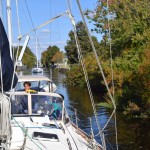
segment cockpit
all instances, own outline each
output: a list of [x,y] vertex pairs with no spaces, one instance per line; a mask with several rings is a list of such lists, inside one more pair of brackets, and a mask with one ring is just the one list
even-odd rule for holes
[[50,119],[51,118],[54,118],[59,120],[62,119],[63,104],[64,102],[62,98],[59,94],[53,93],[38,92],[41,94],[35,93],[37,94],[32,94],[24,92],[13,92],[16,94],[11,95],[10,93],[11,105],[11,110],[13,115],[21,116],[22,115],[48,115]]

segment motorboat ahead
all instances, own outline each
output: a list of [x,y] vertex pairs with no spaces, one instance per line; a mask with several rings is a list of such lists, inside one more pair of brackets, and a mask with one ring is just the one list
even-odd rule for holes
[[20,75],[22,76],[18,76],[18,82],[15,88],[15,91],[24,91],[24,88],[23,83],[27,81],[31,83],[31,89],[39,91],[51,92],[55,92],[57,88],[56,84],[55,83],[54,84],[52,80],[45,76],[41,75]]
[[34,73],[42,73],[43,71],[43,69],[41,68],[33,68],[32,71]]

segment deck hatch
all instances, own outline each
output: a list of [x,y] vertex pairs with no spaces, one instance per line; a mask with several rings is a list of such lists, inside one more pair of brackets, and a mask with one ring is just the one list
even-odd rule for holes
[[58,127],[54,124],[46,123],[41,124],[46,127],[56,128]]
[[40,132],[33,132],[33,138],[36,139],[44,140],[57,141],[59,140],[57,135],[55,134],[46,133]]

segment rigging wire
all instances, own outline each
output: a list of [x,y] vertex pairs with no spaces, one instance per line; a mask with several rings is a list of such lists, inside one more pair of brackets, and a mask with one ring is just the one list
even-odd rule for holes
[[99,67],[101,73],[104,81],[105,83],[105,85],[109,94],[110,98],[112,101],[112,103],[114,107],[115,110],[116,108],[116,106],[113,98],[108,86],[108,84],[105,76],[100,62],[95,48],[94,44],[89,31],[88,28],[88,27],[85,20],[84,15],[82,11],[82,10],[79,0],[76,0],[79,7],[80,13],[83,21],[88,34],[89,39],[93,50],[96,58],[97,63]]
[[[83,60],[82,56],[82,53],[80,51],[81,56],[80,57],[80,61],[81,59],[83,62],[85,62],[83,61],[82,58]],[[77,41],[79,45],[79,49],[80,47],[79,41]],[[84,67],[84,63],[83,64]],[[33,22],[32,21],[32,23],[33,23]],[[34,26],[33,27],[34,29]],[[35,33],[36,33],[36,32],[35,31]],[[78,38],[77,37],[77,39],[78,39]],[[87,79],[88,81],[88,78]]]
[[44,26],[49,24],[50,23],[63,16],[67,14],[67,10],[66,12],[60,14],[55,17],[54,17],[40,25],[35,28],[34,28],[30,31],[22,36],[20,37],[22,38],[27,35],[31,33],[36,31],[38,29]]
[[67,124],[64,124],[67,130],[73,141],[75,145],[77,150],[78,150],[78,147],[75,141],[75,140],[69,130],[67,126],[65,125]]
[[[32,28],[35,29],[31,15],[27,4],[27,1],[25,0],[25,4],[28,12],[28,16],[29,15],[32,26]],[[35,36],[35,37],[37,40],[38,46],[41,52],[41,47],[39,41],[39,39],[38,39],[36,30],[34,30]]]
[[[51,35],[52,37],[51,32],[51,24],[49,24],[50,28],[50,38],[49,36],[50,40],[50,46],[52,42],[51,39]],[[50,1],[50,19],[51,17],[51,0]]]
[[[112,50],[112,44],[111,40],[112,42],[111,37],[111,32],[110,17],[109,4],[109,0],[107,0],[107,5],[108,19],[108,28],[109,26],[108,31],[109,36],[108,34],[108,36],[109,40],[108,38],[109,42],[110,46],[109,44],[110,48],[110,64],[111,62],[110,66],[111,64],[111,69],[112,83],[112,94],[114,99],[115,90],[114,87],[114,78],[113,65]],[[118,139],[117,128],[117,124],[116,111],[114,113],[115,126],[115,130],[116,134],[115,133],[116,137],[116,146],[117,150],[118,150]]]
[[17,18],[18,25],[18,29],[19,37],[21,35],[20,26],[19,11],[18,4],[18,0],[16,0],[16,6]]
[[112,87],[113,89],[112,94],[114,98],[114,91],[115,93],[114,88],[114,78],[113,65],[112,52],[112,48],[111,35],[111,29],[110,25],[111,27],[110,22],[110,18],[109,5],[109,0],[107,0],[107,7],[108,15],[107,13],[108,17],[107,16],[108,24],[108,39],[109,43],[110,55],[110,61],[111,65],[110,63],[111,67],[111,71],[112,81]]
[[[71,111],[74,112],[74,109],[76,109],[78,113],[87,118],[87,117],[90,117],[90,116],[88,116],[88,114],[87,115],[85,113],[84,114],[81,111],[77,110],[75,107],[72,106],[68,106],[66,105],[66,108],[70,109]],[[72,110],[71,110],[72,109]]]
[[105,137],[106,141],[109,145],[112,150],[114,150],[114,149],[108,139]]
[[[18,44],[16,57],[15,61],[14,70],[12,81],[11,86],[11,90],[13,86],[13,84],[15,74],[15,70],[17,62],[18,54],[19,54],[20,40],[22,39],[19,39],[19,43]],[[17,13],[18,27],[18,31],[19,37],[21,35],[20,28],[19,14],[18,11],[18,4],[17,0],[16,1],[16,5]],[[39,147],[32,139],[32,138],[29,137],[29,135],[27,135],[36,146],[42,150],[43,149]],[[22,130],[24,133],[24,130],[15,119],[16,118],[13,118],[18,125]],[[10,118],[9,118],[10,120],[12,119]],[[10,110],[11,110],[11,109],[10,108]]]
[[[77,149],[78,150],[78,148],[76,144],[75,139],[73,137],[77,136],[75,134],[73,131],[71,135],[71,133],[66,125],[65,125],[67,130],[72,138],[75,144]],[[80,150],[81,150],[81,148],[82,146],[82,150],[83,150],[83,147],[81,143],[86,144],[82,142],[84,141],[82,141],[77,138],[75,138],[79,141],[80,145]],[[75,136],[73,136],[74,134]],[[78,129],[77,128],[77,130],[78,130]]]
[[[112,114],[108,120],[108,122],[109,122],[115,112],[116,108],[116,106],[112,95],[110,91],[105,77],[102,67],[98,58],[96,50],[93,42],[88,29],[84,16],[82,10],[79,0],[76,0],[80,11],[81,16],[87,31],[89,38],[89,39],[91,43],[92,48],[96,58],[98,65],[102,75],[103,79],[105,83],[105,85],[108,91],[109,95],[114,107],[114,112],[113,110]],[[115,126],[115,130],[117,133],[117,129],[116,131],[117,128]],[[82,66],[84,67],[84,63]],[[104,142],[103,145],[104,147]],[[79,48],[78,50],[80,50]],[[69,3],[68,4],[69,6]],[[84,73],[85,75],[85,72]],[[88,89],[89,91],[89,88]],[[90,94],[90,91],[89,92]],[[103,129],[104,131],[104,128]]]
[[[17,51],[16,56],[16,58],[14,54],[13,57],[14,55],[14,64],[15,62],[14,67],[12,79],[11,85],[11,89],[12,91],[14,80],[16,67],[17,65],[17,59],[19,54],[20,42],[20,38],[18,44],[16,51]],[[18,31],[19,37],[21,35],[20,28],[20,21],[19,17],[18,4],[18,0],[16,0],[16,9],[17,17],[18,27]],[[13,46],[13,51],[15,55],[15,49]]]
[[[112,114],[109,119],[110,120],[114,113],[115,117],[116,115],[115,114],[116,110],[115,112],[116,108],[116,105],[114,99],[114,98],[111,93],[108,86],[107,81],[104,74],[100,61],[99,61],[97,53],[93,42],[88,29],[84,16],[82,10],[79,0],[76,0],[80,11],[81,16],[87,30],[88,35],[92,46],[92,48],[94,52],[97,62],[103,78],[104,82],[108,92],[110,98],[112,102],[114,107],[114,112],[113,110]],[[117,140],[117,133],[116,120],[116,116],[115,118],[115,124],[116,138],[116,142]],[[115,143],[118,145],[117,143],[119,142]]]
[[109,6],[109,0],[107,0],[107,10],[108,14],[106,15],[108,15],[107,19],[108,23],[108,34],[109,48],[110,52],[109,50],[110,54],[110,59],[111,73],[112,79],[111,79],[113,91],[112,92],[113,98],[115,93],[114,86],[114,78],[113,65],[112,52],[112,48],[111,35],[110,21],[110,17]]
[[[61,45],[60,47],[61,43],[61,38],[60,34],[61,36],[60,31],[59,24],[59,20],[56,20],[58,32],[58,37],[60,45],[58,46],[60,49],[61,51]],[[54,0],[54,8],[56,11],[56,5]]]
[[71,22],[73,26],[75,39],[77,47],[78,52],[78,56],[79,60],[81,63],[83,70],[85,78],[87,85],[87,89],[88,87],[89,94],[93,109],[96,121],[100,135],[101,140],[104,150],[106,149],[105,144],[104,137],[104,133],[101,132],[101,128],[98,120],[97,113],[95,105],[94,100],[91,89],[88,77],[88,74],[85,67],[83,58],[81,48],[77,34],[76,28],[76,24],[74,19],[71,13],[70,5],[69,0],[67,0],[68,6],[69,9],[68,14],[71,20]]
[[[21,126],[13,116],[12,114],[13,121],[14,120],[16,123],[21,129],[24,133],[26,135],[27,135],[30,140],[41,150],[43,149],[32,139],[33,138],[29,136],[26,132],[24,128],[22,127]],[[40,142],[39,144],[41,144]]]
[[[23,7],[21,8],[23,13],[28,25],[29,29],[32,30],[32,28],[31,24],[30,24],[25,12],[24,8]],[[26,36],[25,34],[24,36],[18,37],[21,38],[21,39]],[[33,34],[32,32],[32,36],[35,36]],[[21,6],[24,6],[22,3]],[[22,2],[22,1],[21,0],[21,2]]]

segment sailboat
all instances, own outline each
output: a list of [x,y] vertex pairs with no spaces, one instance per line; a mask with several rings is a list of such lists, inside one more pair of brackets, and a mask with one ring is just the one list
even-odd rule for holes
[[7,149],[12,150],[22,150],[20,149],[29,150],[27,149],[33,150],[37,149],[44,150],[52,149],[53,150],[71,150],[75,149],[78,150],[82,147],[83,150],[101,150],[102,146],[92,137],[88,135],[75,125],[70,119],[64,104],[64,99],[63,95],[55,93],[40,92],[32,90],[24,91],[9,91],[14,88],[18,80],[16,75],[14,72],[13,62],[10,56],[9,43],[2,23],[0,19],[0,40],[1,58],[2,64],[1,73],[1,83],[0,104],[1,108],[0,115],[0,147],[5,150]]
[[39,68],[38,61],[38,56],[37,43],[37,37],[36,39],[36,58],[37,56],[36,68],[33,68],[32,71],[34,73],[42,73],[43,71],[43,69],[41,68]]
[[[95,140],[93,132],[92,125],[91,126],[91,135],[86,134],[84,131],[79,128],[77,123],[75,124],[71,121],[64,103],[65,99],[63,95],[57,93],[49,92],[41,92],[33,90],[21,91],[9,91],[15,87],[18,79],[14,72],[14,68],[13,63],[11,56],[11,45],[8,40],[2,23],[0,19],[0,35],[1,65],[2,67],[0,69],[1,77],[0,88],[1,86],[0,101],[0,139],[0,146],[2,149],[19,150],[23,149],[26,150],[36,150],[34,149],[47,150],[51,149],[54,150],[81,150],[79,149],[88,150],[106,150],[104,131],[106,124],[102,130],[98,122],[97,115],[95,106],[93,101],[87,76],[85,71],[86,80],[88,87],[89,93],[95,117],[99,131],[97,135],[100,135],[102,144],[100,144]],[[76,24],[73,17],[71,13],[71,9],[70,9],[64,13],[53,18],[45,23],[43,24],[45,25],[62,16],[67,14],[70,19],[74,29],[74,34],[79,55],[79,59],[82,61],[80,46],[77,35],[76,30]],[[36,74],[38,71],[38,57],[37,61]],[[9,12],[11,7],[8,4]],[[37,29],[44,25],[41,25],[35,29]],[[84,64],[82,64],[82,65],[84,69]],[[34,29],[31,31],[36,31]],[[36,50],[37,52],[37,45]]]

